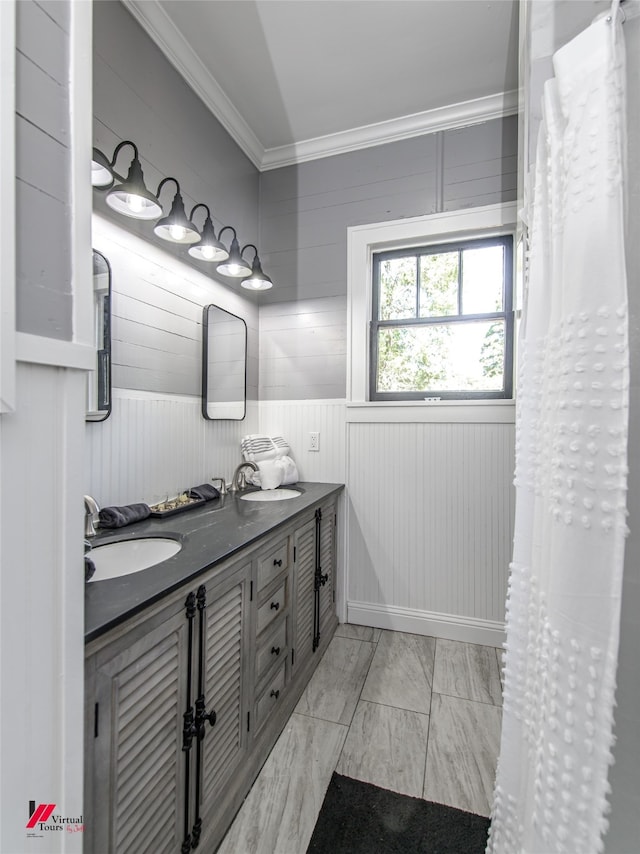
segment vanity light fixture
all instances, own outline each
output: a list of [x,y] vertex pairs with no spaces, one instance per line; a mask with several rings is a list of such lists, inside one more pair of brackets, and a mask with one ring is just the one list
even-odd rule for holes
[[136,145],[129,140],[121,142],[116,148],[110,166],[112,171],[120,150],[128,144],[134,148],[134,156],[126,179],[122,184],[117,184],[107,193],[106,202],[111,208],[117,212],[136,219],[149,220],[155,219],[162,215],[162,209],[157,198],[146,187]]
[[257,247],[252,244],[246,244],[241,251],[241,255],[244,255],[245,250],[249,248],[253,248],[255,253],[252,268],[251,275],[241,281],[241,287],[251,290],[266,290],[273,287],[273,283],[270,277],[263,272],[258,254]]
[[193,223],[187,218],[178,181],[172,177],[167,177],[160,182],[156,195],[159,198],[162,187],[168,182],[174,182],[177,189],[173,201],[171,209],[168,215],[160,219],[154,227],[154,233],[161,239],[181,244],[194,244],[200,240],[200,235]]
[[199,260],[210,262],[221,262],[226,260],[230,257],[228,251],[216,236],[210,213],[209,207],[203,203],[198,203],[192,208],[189,218],[192,221],[194,213],[200,206],[207,211],[207,216],[202,231],[199,242],[191,246],[188,251],[189,255]]
[[92,186],[105,190],[109,189],[114,183],[114,177],[111,169],[111,165],[106,156],[98,149],[94,147],[92,155],[91,172],[91,180]]
[[234,235],[230,246],[228,259],[218,265],[217,271],[224,275],[237,278],[246,276],[251,273],[251,269],[242,257],[235,229],[231,226],[226,226],[218,233],[221,239],[223,232],[230,228]]
[[[93,187],[106,193],[105,201],[111,209],[126,216],[146,221],[157,220],[152,230],[157,237],[170,242],[188,246],[188,254],[196,260],[216,263],[216,271],[225,276],[242,279],[241,286],[248,290],[260,291],[272,288],[274,283],[262,270],[257,248],[254,244],[246,244],[241,251],[235,228],[231,226],[223,226],[216,237],[209,207],[203,203],[196,203],[187,217],[179,183],[174,177],[166,177],[160,181],[155,195],[146,187],[136,144],[130,140],[124,140],[116,146],[111,161],[99,148],[93,148],[91,172],[91,182]],[[119,153],[125,145],[133,148],[133,156],[126,179],[114,169]],[[165,217],[159,198],[162,189],[166,182],[174,182],[176,190],[170,211]],[[207,212],[201,232],[192,222],[194,214],[201,207]],[[222,243],[222,234],[229,229],[234,234],[229,249]],[[249,247],[255,251],[252,266],[244,259],[243,254]]]

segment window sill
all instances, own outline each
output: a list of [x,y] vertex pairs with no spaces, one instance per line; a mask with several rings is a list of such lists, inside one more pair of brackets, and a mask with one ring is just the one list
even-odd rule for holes
[[352,423],[500,423],[511,424],[515,423],[515,400],[482,400],[472,401],[462,400],[456,401],[451,400],[438,402],[409,401],[347,402],[346,407],[346,421]]

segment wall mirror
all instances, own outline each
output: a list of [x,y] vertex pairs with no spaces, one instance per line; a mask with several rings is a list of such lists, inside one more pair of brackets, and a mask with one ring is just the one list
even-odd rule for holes
[[243,420],[246,412],[246,377],[247,329],[245,320],[211,304],[204,307],[203,316],[202,411],[204,418],[211,420]]
[[87,374],[87,406],[86,421],[103,421],[108,417],[111,411],[111,268],[105,256],[94,250],[93,255],[93,309],[95,342],[97,359],[95,368]]

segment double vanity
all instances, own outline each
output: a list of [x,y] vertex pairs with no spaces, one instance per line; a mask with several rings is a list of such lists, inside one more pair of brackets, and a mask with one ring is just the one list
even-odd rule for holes
[[93,542],[97,571],[117,576],[86,583],[85,848],[87,854],[185,852],[198,848],[209,853],[216,849],[289,717],[335,631],[336,507],[342,485],[301,483],[294,488],[300,494],[264,501],[259,491],[229,495],[168,519],[148,519],[115,532],[100,532]]

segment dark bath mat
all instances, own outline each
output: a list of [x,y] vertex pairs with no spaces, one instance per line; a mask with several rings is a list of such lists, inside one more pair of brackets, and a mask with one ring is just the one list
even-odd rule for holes
[[487,818],[446,806],[399,794],[334,773],[327,792],[306,854],[484,854],[490,822]]

